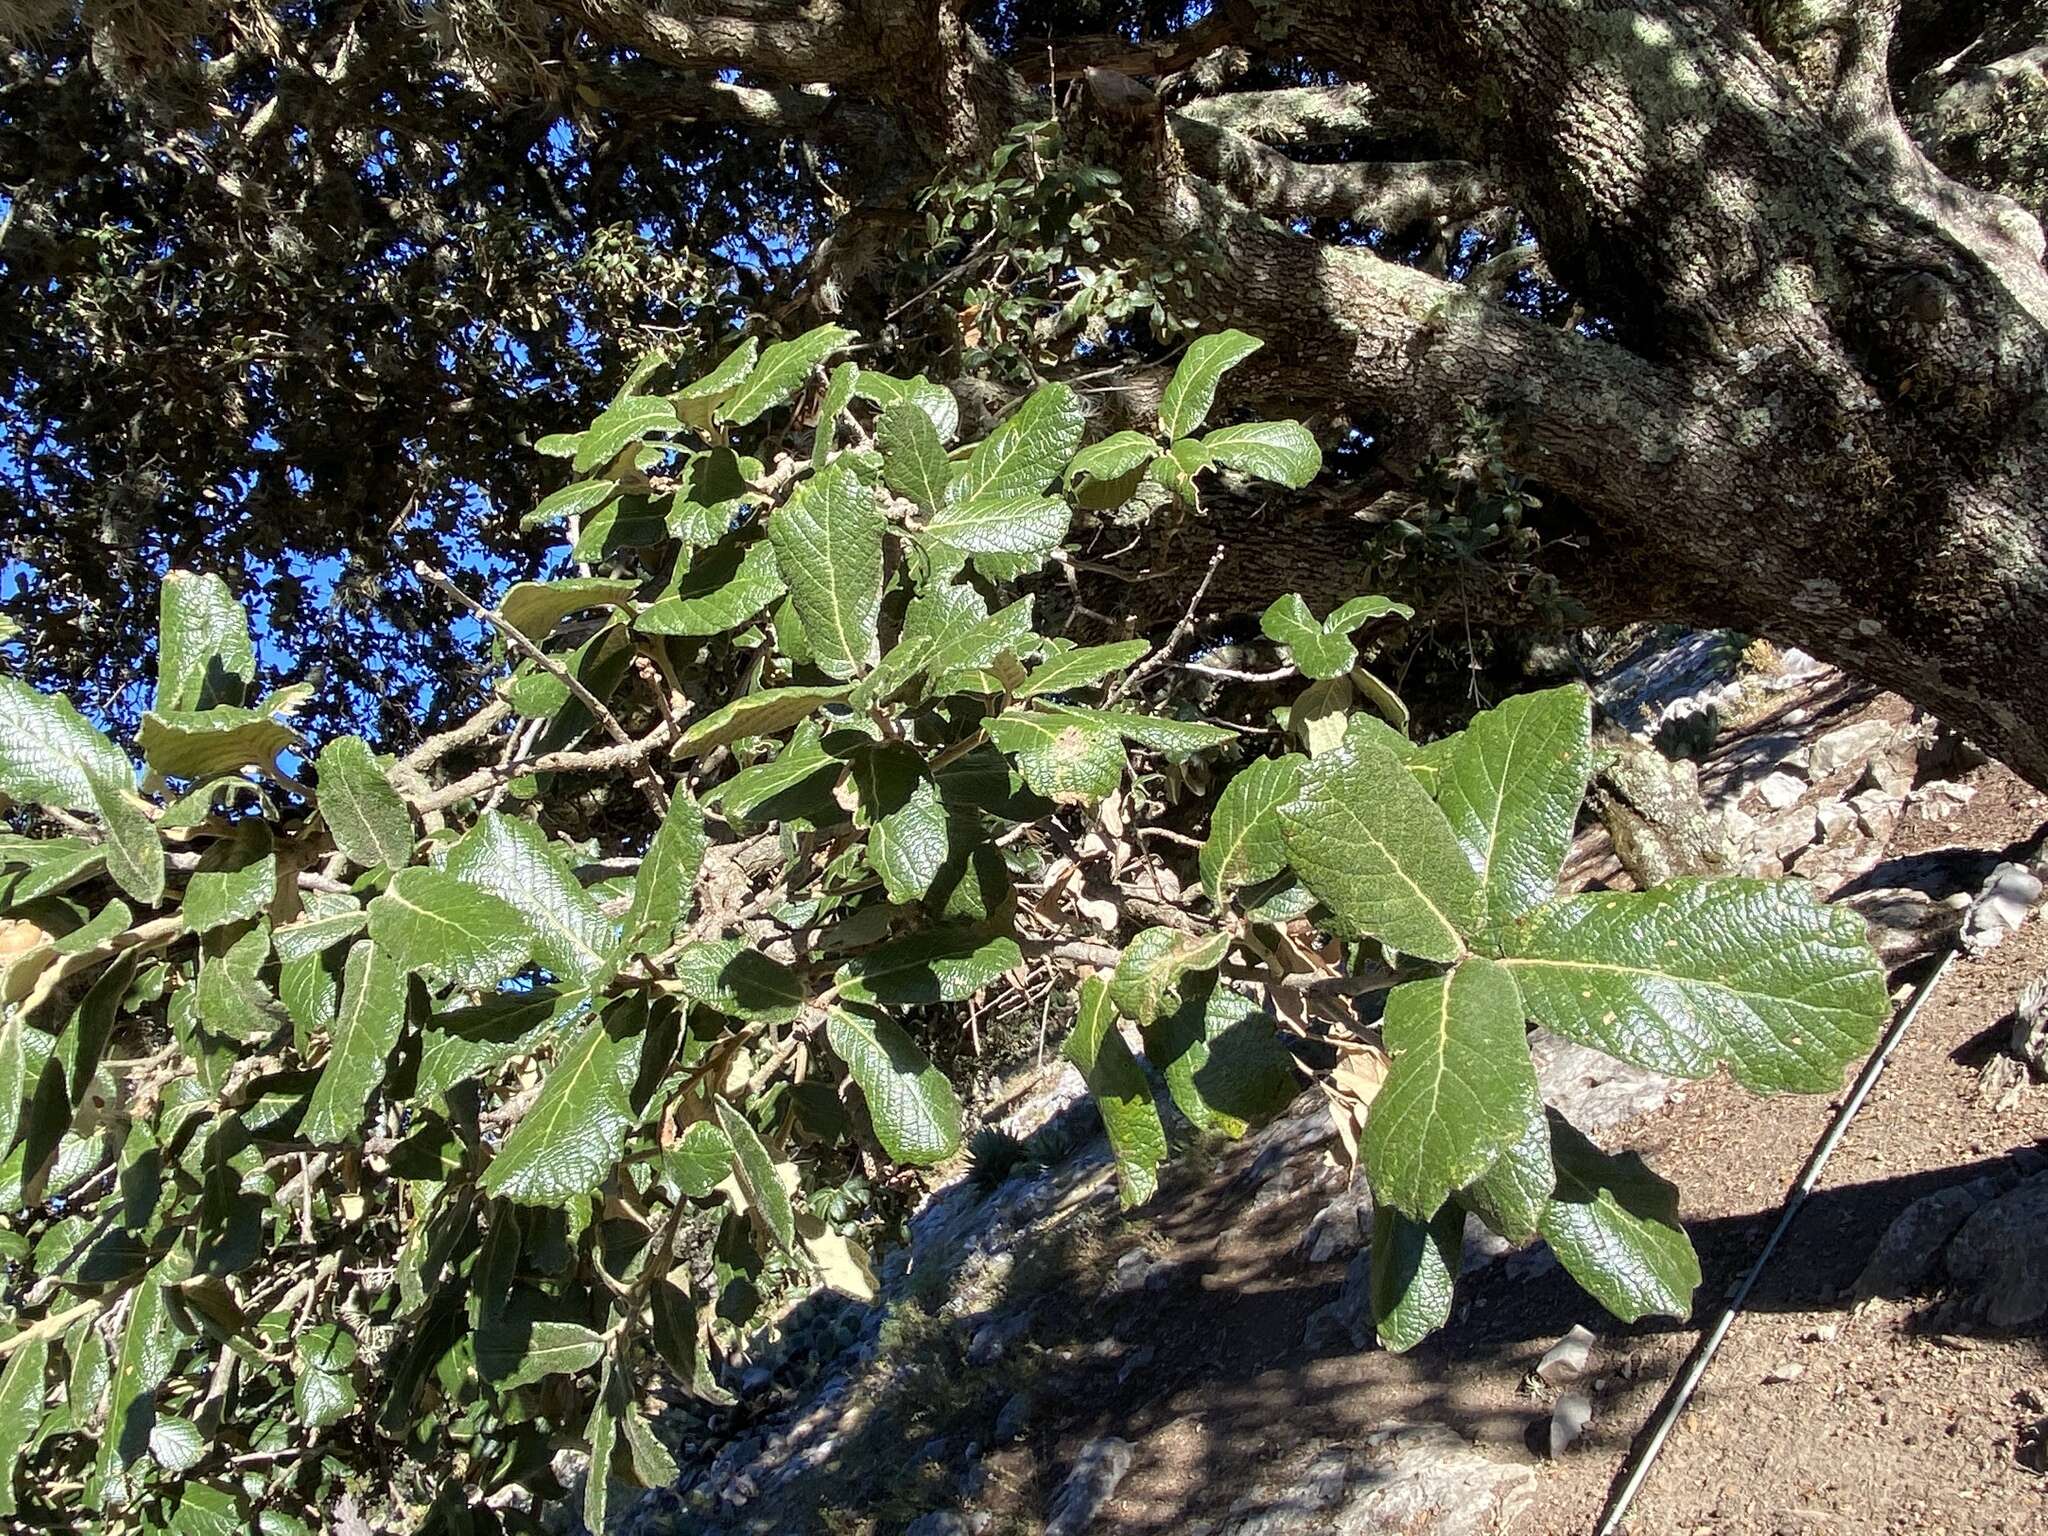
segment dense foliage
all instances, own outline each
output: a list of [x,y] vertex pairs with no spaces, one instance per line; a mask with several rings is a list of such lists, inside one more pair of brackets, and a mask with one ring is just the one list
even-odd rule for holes
[[[1860,922],[1782,886],[1736,879],[1560,897],[1554,890],[1592,767],[1589,699],[1577,686],[1517,697],[1443,740],[1411,741],[1398,697],[1365,666],[1400,604],[1364,595],[1325,615],[1290,595],[1263,626],[1289,661],[1208,709],[1179,685],[1178,644],[1097,633],[1064,593],[1080,528],[1142,497],[1185,516],[1209,484],[1240,477],[1297,488],[1318,470],[1315,442],[1293,421],[1209,425],[1221,379],[1259,345],[1236,331],[1198,338],[1165,388],[1155,426],[1090,442],[1072,390],[1046,385],[979,442],[960,443],[951,393],[839,360],[852,338],[830,327],[763,347],[748,339],[696,378],[653,353],[588,428],[540,442],[571,474],[528,520],[565,534],[575,574],[515,584],[486,609],[431,566],[421,580],[489,626],[510,670],[468,722],[392,755],[351,734],[310,746],[290,722],[304,689],[253,699],[254,650],[241,607],[219,578],[176,573],[162,587],[155,697],[136,734],[144,770],[65,699],[0,676],[0,784],[23,828],[1,841],[0,1200],[0,1507],[37,1529],[319,1530],[346,1498],[380,1530],[532,1528],[535,1501],[563,1495],[562,1449],[588,1453],[583,1518],[601,1530],[618,1484],[661,1485],[677,1471],[646,1410],[654,1380],[716,1395],[719,1359],[776,1271],[867,1292],[868,1259],[806,1195],[827,1169],[950,1164],[961,1152],[963,1106],[924,1038],[937,1009],[1026,984],[1057,993],[1130,1203],[1153,1197],[1173,1124],[1233,1136],[1294,1099],[1306,1056],[1337,1057],[1332,1103],[1362,1112],[1357,1147],[1377,1197],[1372,1299],[1383,1343],[1405,1349],[1447,1320],[1466,1213],[1516,1241],[1541,1233],[1570,1272],[1617,1315],[1684,1314],[1701,1275],[1668,1185],[1545,1111],[1525,1040],[1530,1020],[1643,1066],[1696,1077],[1724,1068],[1756,1091],[1826,1091],[1872,1042],[1887,999]],[[1142,834],[1167,814],[1206,831],[1185,858],[1160,858]],[[1142,866],[1148,895],[1097,879]]]

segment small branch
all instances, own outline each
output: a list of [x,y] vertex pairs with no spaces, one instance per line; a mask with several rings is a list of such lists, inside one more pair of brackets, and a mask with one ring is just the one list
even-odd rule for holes
[[1223,679],[1252,683],[1268,683],[1286,680],[1297,676],[1297,670],[1292,664],[1263,672],[1254,672],[1196,662],[1180,663],[1182,670]]
[[1195,628],[1199,607],[1226,554],[1227,545],[1219,543],[1180,620],[1161,646],[1129,672],[1113,694],[1114,699],[1127,696],[1141,680],[1165,666],[1178,646]]
[[[414,562],[415,574],[448,596],[476,618],[491,626],[513,647],[570,690],[618,744],[629,749],[638,745],[610,709],[576,677],[497,613],[466,595],[448,576],[423,561]],[[630,758],[644,794],[657,816],[666,816],[669,800],[658,776],[643,753]]]
[[534,758],[485,767],[440,788],[413,802],[422,816],[436,812],[492,787],[501,780],[529,773],[599,772],[643,763],[669,744],[671,734],[663,727],[643,737],[605,748],[550,753]]

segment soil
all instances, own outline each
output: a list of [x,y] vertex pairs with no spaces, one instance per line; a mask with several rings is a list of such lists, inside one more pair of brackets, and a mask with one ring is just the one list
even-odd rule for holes
[[[984,1507],[1021,1520],[1043,1511],[1057,1475],[1090,1437],[1113,1434],[1135,1443],[1133,1466],[1091,1532],[1165,1533],[1224,1516],[1234,1498],[1298,1454],[1397,1419],[1426,1418],[1454,1426],[1491,1454],[1538,1467],[1537,1495],[1513,1529],[1531,1535],[1592,1531],[1634,1442],[1778,1218],[1781,1203],[1841,1099],[1756,1100],[1723,1079],[1687,1085],[1664,1110],[1623,1127],[1609,1142],[1635,1148],[1678,1187],[1706,1276],[1692,1321],[1618,1325],[1542,1255],[1514,1255],[1465,1278],[1451,1327],[1407,1356],[1302,1344],[1308,1315],[1338,1296],[1346,1261],[1310,1264],[1296,1242],[1327,1193],[1305,1192],[1256,1211],[1223,1194],[1243,1154],[1182,1178],[1107,1238],[1112,1254],[1142,1241],[1181,1277],[1170,1289],[1064,1308],[1056,1329],[1076,1341],[1114,1337],[1104,1365],[1066,1379],[1059,1401],[1022,1444],[990,1454]],[[1893,1216],[1913,1198],[1997,1169],[2016,1151],[2048,1140],[2048,1087],[2031,1087],[2005,1112],[1978,1102],[1977,1070],[2024,982],[2048,965],[2048,927],[2036,920],[1986,957],[1953,965],[1912,1027],[1749,1301],[1622,1528],[1646,1536],[2048,1532],[2048,1483],[2041,1435],[2048,1410],[2048,1340],[1974,1334],[1946,1315],[1938,1297],[1853,1306],[1853,1283]],[[1882,862],[1849,888],[1917,883],[1937,894],[1967,886],[2038,833],[2048,801],[2000,768],[1987,764],[1966,776],[1978,796],[1950,823],[1902,822]],[[1552,1394],[1531,1375],[1544,1350],[1577,1322],[1599,1336],[1589,1388],[1597,1413],[1579,1443],[1556,1463],[1541,1456]],[[1894,975],[1900,994],[1927,966]]]

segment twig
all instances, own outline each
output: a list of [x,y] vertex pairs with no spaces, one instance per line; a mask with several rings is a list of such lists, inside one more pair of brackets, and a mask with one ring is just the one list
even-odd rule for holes
[[1225,556],[1227,546],[1219,543],[1180,620],[1159,648],[1130,671],[1112,696],[1118,699],[1129,694],[1140,681],[1165,666],[1178,646],[1195,629],[1197,612],[1214,576]]
[[[413,568],[416,575],[449,596],[476,618],[491,626],[512,646],[570,690],[615,741],[626,748],[637,744],[609,708],[570,672],[496,612],[471,599],[446,575],[424,561],[415,561]],[[666,816],[669,800],[657,773],[642,755],[631,759],[644,794],[657,816]]]
[[669,745],[669,734],[664,727],[645,737],[609,747],[577,751],[565,750],[530,759],[482,768],[415,801],[415,807],[423,815],[440,810],[487,789],[506,778],[528,773],[601,772],[645,760]]
[[1193,661],[1180,664],[1182,670],[1219,678],[1250,683],[1266,683],[1286,680],[1297,675],[1297,670],[1292,664],[1267,671],[1254,672]]

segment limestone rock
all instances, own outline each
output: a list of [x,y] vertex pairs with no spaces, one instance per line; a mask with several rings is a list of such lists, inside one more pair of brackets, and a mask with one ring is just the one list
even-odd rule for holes
[[1359,1445],[1326,1447],[1287,1477],[1265,1482],[1236,1501],[1211,1536],[1373,1536],[1399,1531],[1405,1536],[1493,1536],[1513,1530],[1533,1498],[1537,1478],[1532,1468],[1494,1461],[1448,1427],[1434,1424],[1392,1423],[1367,1432]]
[[1070,1472],[1052,1499],[1044,1536],[1079,1536],[1088,1529],[1130,1468],[1135,1450],[1130,1442],[1114,1437],[1101,1437],[1084,1444]]
[[1910,1203],[1891,1222],[1854,1286],[1857,1298],[1902,1299],[1918,1291],[1936,1271],[1942,1259],[1944,1246],[1993,1193],[1986,1179],[1935,1191]]
[[1996,1328],[2016,1328],[2033,1324],[2048,1316],[2048,1173],[2034,1175],[2006,1194],[1981,1206],[1969,1215],[1948,1245],[1944,1259],[1951,1278],[1980,1311],[1986,1323]]
[[2031,980],[2021,993],[2010,1030],[2009,1047],[2014,1057],[2025,1064],[2036,1081],[2048,1082],[2048,972]]
[[1816,781],[1828,778],[1840,772],[1865,767],[1875,755],[1895,745],[1900,734],[1897,727],[1884,719],[1871,718],[1840,727],[1825,734],[1812,744],[1809,759],[1809,775]]

